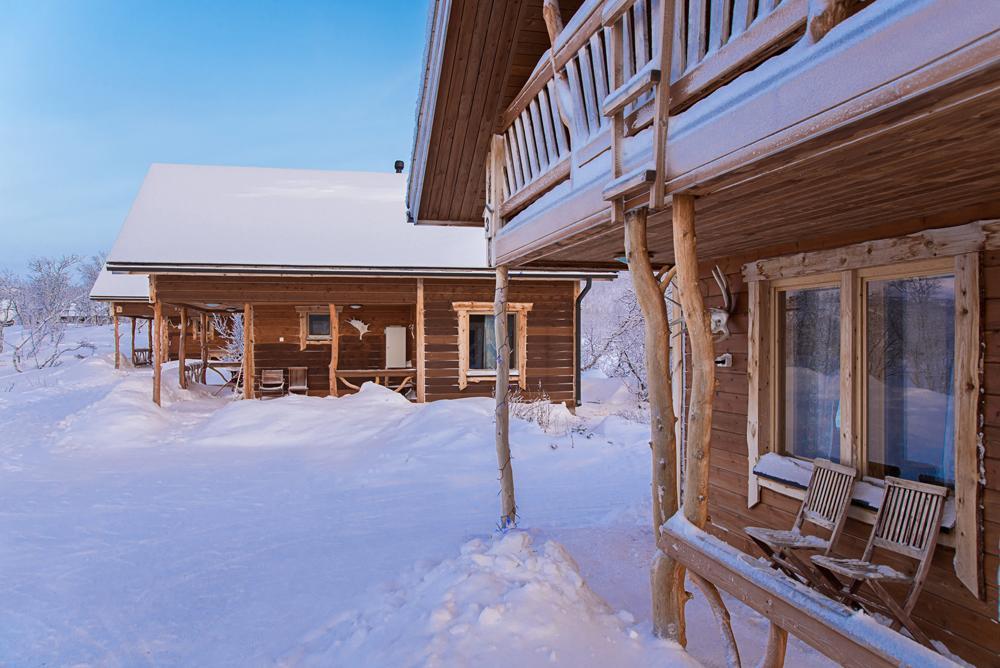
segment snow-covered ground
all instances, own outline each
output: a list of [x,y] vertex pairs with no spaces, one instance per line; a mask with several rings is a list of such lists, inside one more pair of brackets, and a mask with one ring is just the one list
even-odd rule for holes
[[[149,370],[113,370],[110,332],[105,328],[73,328],[72,335],[98,344],[96,356],[68,359],[55,369],[14,373],[7,355],[0,355],[0,665],[102,665],[572,666],[723,665],[715,624],[700,598],[689,605],[689,654],[650,635],[647,567],[653,548],[647,508],[649,465],[646,425],[633,421],[636,412],[611,381],[592,379],[588,389],[604,403],[585,406],[579,419],[564,415],[547,434],[536,425],[515,419],[511,430],[521,529],[502,536],[495,533],[498,506],[491,400],[472,399],[415,405],[382,388],[367,385],[360,394],[339,399],[291,397],[270,401],[234,402],[198,387],[186,392],[176,386],[176,367],[166,367],[163,409],[151,404]],[[766,635],[765,620],[731,601],[745,666],[758,661]],[[792,640],[788,665],[822,665],[823,658]]]

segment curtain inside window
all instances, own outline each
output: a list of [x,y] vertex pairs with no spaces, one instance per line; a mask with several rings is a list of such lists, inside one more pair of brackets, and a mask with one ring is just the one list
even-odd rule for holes
[[955,285],[954,276],[936,276],[867,281],[866,286],[866,371],[868,473],[879,477],[889,475],[938,484],[954,485],[954,339]]
[[[476,370],[492,370],[496,368],[497,356],[497,348],[495,342],[494,315],[474,314],[470,316],[469,331],[469,368]],[[517,367],[516,329],[517,325],[517,314],[508,314],[508,339],[511,351],[510,362],[511,367]]]
[[809,459],[821,457],[837,462],[840,458],[840,288],[830,287],[791,290],[778,292],[778,304],[780,325],[778,358],[782,364],[779,374],[779,391],[782,398],[779,441],[785,453]]

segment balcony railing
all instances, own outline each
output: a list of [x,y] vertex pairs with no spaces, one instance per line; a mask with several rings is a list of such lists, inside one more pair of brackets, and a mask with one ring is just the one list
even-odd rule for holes
[[602,15],[610,4],[623,6],[623,82],[636,82],[636,90],[642,90],[625,105],[627,134],[635,135],[652,123],[654,94],[647,80],[660,74],[654,70],[664,40],[659,30],[661,2],[675,2],[673,30],[667,41],[671,50],[670,113],[680,111],[790,45],[805,31],[809,0],[591,0],[585,3],[558,36],[553,48],[543,56],[523,89],[502,116],[500,126],[505,145],[502,217],[510,218],[570,176],[572,172],[606,151],[610,144],[610,109],[617,106],[611,82],[610,28],[603,26]]

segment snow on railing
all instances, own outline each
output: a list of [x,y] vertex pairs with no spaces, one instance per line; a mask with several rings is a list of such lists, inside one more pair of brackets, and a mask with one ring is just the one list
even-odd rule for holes
[[[608,1],[587,0],[556,38],[554,47],[543,55],[528,81],[501,117],[500,126],[504,140],[502,217],[510,217],[571,176],[571,171],[608,148],[610,119],[603,111],[612,92],[611,29],[602,25],[602,13]],[[685,107],[783,49],[804,32],[808,13],[808,0],[631,0],[622,15],[624,52],[622,80],[627,82],[654,65],[664,40],[658,25],[662,2],[674,2],[674,22],[671,36],[671,110]],[[625,107],[627,133],[634,134],[651,124],[654,92],[649,88]]]
[[765,561],[755,559],[691,524],[681,513],[677,513],[663,525],[658,543],[664,553],[680,562],[690,571],[709,581],[766,617],[775,625],[794,635],[844,666],[896,666],[955,667],[952,661],[882,624],[864,612],[856,611],[774,570]]

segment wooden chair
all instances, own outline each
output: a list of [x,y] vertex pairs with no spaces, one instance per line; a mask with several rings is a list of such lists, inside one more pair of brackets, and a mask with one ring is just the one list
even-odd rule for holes
[[[853,468],[834,463],[825,459],[816,459],[805,496],[790,530],[783,530],[760,527],[746,527],[745,532],[761,550],[776,568],[793,578],[823,589],[823,580],[817,577],[809,564],[796,555],[796,550],[811,550],[829,554],[843,530],[858,472]],[[802,528],[806,521],[829,531],[829,539],[802,533]]]
[[284,372],[280,369],[265,369],[261,371],[261,378],[258,390],[261,397],[272,396],[282,396],[285,392]]
[[[858,559],[844,559],[821,555],[812,556],[812,561],[819,571],[836,590],[842,601],[862,608],[871,613],[882,613],[893,619],[892,628],[897,631],[904,625],[914,639],[934,650],[929,640],[910,617],[929,571],[933,554],[937,541],[948,488],[890,477],[886,477],[884,498],[862,557]],[[902,573],[887,565],[874,563],[871,558],[876,547],[917,560],[917,568],[912,576]],[[882,583],[895,583],[908,585],[909,589],[901,606]],[[874,593],[874,600],[860,594],[864,584]]]
[[289,375],[288,384],[288,389],[290,393],[295,393],[308,394],[308,367],[289,367],[288,371]]

